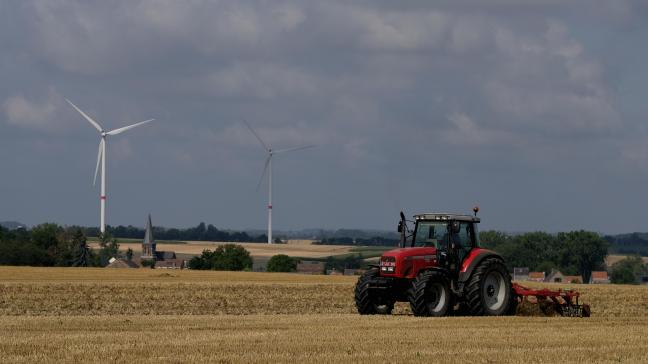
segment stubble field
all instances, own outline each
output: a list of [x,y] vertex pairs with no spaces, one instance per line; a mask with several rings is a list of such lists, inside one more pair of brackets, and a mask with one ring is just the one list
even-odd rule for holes
[[0,356],[6,362],[68,362],[72,361],[169,362],[438,362],[510,363],[531,362],[648,362],[648,286],[595,286],[575,285],[592,306],[592,317],[588,319],[552,317],[480,317],[416,318],[410,315],[407,305],[399,303],[394,316],[360,316],[355,313],[353,298],[354,277],[282,274],[110,269],[0,267]]

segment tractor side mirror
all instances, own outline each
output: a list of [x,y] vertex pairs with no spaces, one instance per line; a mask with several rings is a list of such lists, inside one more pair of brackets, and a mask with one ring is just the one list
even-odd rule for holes
[[397,229],[397,230],[400,234],[403,230],[403,221],[399,221]]
[[458,234],[460,231],[461,224],[457,221],[453,221],[451,225],[451,233],[456,234]]

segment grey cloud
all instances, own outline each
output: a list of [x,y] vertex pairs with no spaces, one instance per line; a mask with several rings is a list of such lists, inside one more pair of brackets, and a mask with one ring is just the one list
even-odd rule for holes
[[[130,200],[160,212],[162,224],[181,225],[203,220],[218,222],[222,227],[260,227],[263,223],[263,194],[252,194],[263,160],[255,140],[240,122],[245,118],[276,148],[315,144],[321,147],[277,161],[277,219],[279,227],[330,226],[391,227],[392,207],[457,209],[481,199],[490,202],[493,226],[514,229],[545,227],[507,219],[518,201],[552,201],[587,200],[586,192],[577,188],[593,178],[588,171],[632,175],[646,160],[647,131],[641,125],[648,113],[633,100],[620,102],[619,95],[632,92],[617,80],[646,76],[645,68],[627,65],[623,55],[645,56],[637,44],[625,44],[629,29],[646,31],[646,8],[637,2],[596,3],[602,7],[614,7],[609,13],[586,1],[471,1],[408,2],[378,1],[340,2],[119,1],[113,2],[45,1],[0,2],[0,78],[2,161],[26,180],[40,180],[37,162],[49,153],[30,146],[43,142],[31,130],[49,131],[53,125],[62,131],[55,158],[70,161],[55,186],[73,203],[61,216],[63,222],[91,224],[94,193],[66,175],[87,177],[97,145],[91,130],[61,99],[67,96],[111,127],[153,116],[156,124],[110,143],[115,193],[113,222],[135,223],[141,220]],[[0,212],[9,219],[38,219],[18,200],[8,200]],[[615,196],[589,202],[592,209],[604,204],[638,212],[638,203]],[[606,39],[615,41],[616,57],[601,54],[607,45],[592,29],[605,33]],[[630,191],[645,182],[648,170],[624,181]],[[605,196],[605,190],[620,181],[596,176],[602,182],[593,193]],[[4,180],[0,187],[29,194],[26,186]],[[542,218],[543,210],[535,217],[557,229],[556,221]],[[595,227],[597,222],[579,221],[574,227]],[[452,193],[428,194],[431,186]],[[8,149],[21,151],[20,157],[9,158]],[[625,228],[629,222],[615,222],[613,230]],[[566,220],[576,209],[565,205]],[[147,183],[141,175],[151,176],[155,183]],[[539,179],[554,187],[543,188]]]

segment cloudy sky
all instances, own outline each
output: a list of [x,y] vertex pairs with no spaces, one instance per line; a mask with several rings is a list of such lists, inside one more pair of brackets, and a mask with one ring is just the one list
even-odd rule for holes
[[142,225],[149,211],[157,225],[184,227],[204,221],[222,228],[264,228],[266,221],[267,186],[257,189],[265,158],[263,149],[241,121],[246,119],[268,144],[278,149],[316,143],[316,148],[279,155],[274,161],[274,223],[279,230],[317,227],[394,229],[401,208],[408,214],[427,211],[469,212],[475,203],[482,207],[483,227],[513,231],[587,229],[609,233],[647,230],[648,184],[648,4],[643,1],[563,1],[549,0],[443,1],[257,1],[24,1],[0,1],[0,219],[34,224],[49,221],[65,224],[99,225],[99,188],[92,186],[99,134],[63,100],[67,97],[110,130],[152,117],[155,122],[108,139],[108,223]]

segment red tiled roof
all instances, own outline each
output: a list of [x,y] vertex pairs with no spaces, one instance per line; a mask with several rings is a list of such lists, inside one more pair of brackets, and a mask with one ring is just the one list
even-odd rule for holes
[[592,279],[608,279],[608,275],[607,271],[593,271],[592,274]]
[[565,276],[564,279],[565,277],[564,281],[568,283],[575,282],[583,283],[582,282],[582,277],[577,275],[573,276]]
[[545,273],[543,272],[529,272],[529,276],[528,274],[529,279],[544,279],[545,277]]

